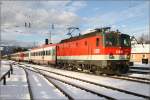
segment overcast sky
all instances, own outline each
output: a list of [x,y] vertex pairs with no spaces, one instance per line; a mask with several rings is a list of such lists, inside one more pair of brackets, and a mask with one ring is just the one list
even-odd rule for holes
[[[93,0],[83,1],[85,0],[77,1],[68,0],[52,1],[34,1],[30,0],[32,1],[5,1],[1,2],[1,28],[2,28],[1,32],[2,40],[14,40],[22,42],[36,42],[40,43],[45,41],[43,40],[48,37],[48,34],[50,30],[52,33],[52,41],[55,42],[59,42],[60,40],[69,37],[65,34],[67,33],[67,29],[66,28],[70,26],[75,26],[80,28],[81,32],[82,33],[84,33],[88,30],[100,27],[109,26],[111,26],[113,30],[119,29],[122,33],[127,33],[125,34],[140,36],[143,34],[149,34],[149,21],[150,16],[149,11],[150,2],[149,1],[139,0],[123,0],[125,1],[117,0],[110,0],[106,1],[100,0]],[[24,25],[25,22],[31,22],[31,28],[25,28]],[[50,26],[52,25],[50,24],[54,24],[54,29],[52,30]],[[74,33],[78,34],[79,32],[77,31]]]

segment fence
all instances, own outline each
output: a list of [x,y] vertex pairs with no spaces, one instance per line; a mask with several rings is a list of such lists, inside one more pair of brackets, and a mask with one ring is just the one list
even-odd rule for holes
[[1,82],[3,79],[3,85],[6,85],[6,80],[8,74],[8,78],[10,78],[10,74],[13,74],[13,68],[11,64],[10,63],[10,68],[0,79]]

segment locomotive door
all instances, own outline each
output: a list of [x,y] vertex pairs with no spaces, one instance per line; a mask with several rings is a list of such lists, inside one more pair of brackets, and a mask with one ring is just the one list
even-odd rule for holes
[[55,64],[57,60],[56,56],[57,54],[56,50],[57,48],[58,47],[53,47],[55,48],[52,48],[52,62],[53,60]]
[[92,48],[90,47],[92,47],[90,43],[92,42],[89,42],[88,45],[88,53],[87,58],[88,64],[91,64],[92,56]]

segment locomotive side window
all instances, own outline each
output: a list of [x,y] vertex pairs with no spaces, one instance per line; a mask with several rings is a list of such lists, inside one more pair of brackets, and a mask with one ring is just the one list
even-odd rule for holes
[[78,46],[78,43],[76,43],[76,46]]
[[99,38],[96,38],[96,46],[98,47],[100,43],[98,42],[100,41]]
[[87,46],[87,41],[85,41],[85,46]]

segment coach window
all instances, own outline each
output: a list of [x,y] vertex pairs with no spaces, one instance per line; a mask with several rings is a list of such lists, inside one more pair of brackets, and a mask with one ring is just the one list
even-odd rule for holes
[[50,55],[49,49],[47,52],[48,52],[48,55]]
[[50,55],[49,49],[47,52],[48,52],[48,55]]
[[49,50],[49,55],[51,55],[51,50]]
[[47,49],[45,52],[45,55],[47,55]]
[[51,55],[53,55],[53,48],[51,51]]
[[47,55],[49,55],[49,51],[47,51]]
[[47,51],[45,51],[45,55],[47,55]]
[[44,55],[48,55],[47,49],[45,52],[46,54]]
[[47,52],[46,50],[47,54],[48,56],[49,54],[48,50]]
[[40,51],[42,52],[42,55],[44,55],[44,51]]
[[100,42],[99,38],[96,38],[96,45],[98,48],[99,44],[99,40]]
[[43,51],[42,53],[44,57],[45,53],[45,52]]

